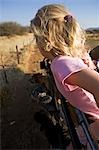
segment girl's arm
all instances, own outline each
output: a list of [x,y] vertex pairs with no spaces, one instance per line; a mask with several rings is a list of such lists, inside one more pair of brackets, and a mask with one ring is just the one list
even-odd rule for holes
[[77,85],[82,88],[88,91],[93,94],[95,98],[98,105],[99,105],[99,73],[95,72],[97,71],[92,70],[85,68],[87,69],[83,69],[75,73],[74,73],[67,78],[66,81],[67,82],[72,85]]

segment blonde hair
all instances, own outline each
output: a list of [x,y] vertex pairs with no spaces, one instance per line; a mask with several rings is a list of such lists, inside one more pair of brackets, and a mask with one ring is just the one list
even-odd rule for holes
[[[84,52],[86,52],[84,45],[85,45],[85,34],[78,23],[75,19],[70,13],[69,11],[64,8],[64,6],[56,4],[51,4],[53,5],[47,5],[38,10],[38,11],[34,19],[32,20],[31,21],[31,28],[33,31],[36,38],[37,45],[41,48],[46,51],[50,51],[53,55],[66,55],[74,57],[83,57]],[[73,17],[69,20],[65,20],[65,17],[69,15]]]

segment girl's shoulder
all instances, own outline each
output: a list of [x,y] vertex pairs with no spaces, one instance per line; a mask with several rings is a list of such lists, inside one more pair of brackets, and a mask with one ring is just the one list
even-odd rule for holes
[[88,68],[88,66],[84,63],[82,59],[74,57],[66,56],[60,56],[56,58],[52,61],[51,66],[51,68],[52,72],[57,73],[64,74],[64,76],[67,74],[72,74],[70,73],[76,72],[82,69]]
[[68,56],[58,56],[54,58],[52,62],[56,62],[54,63],[58,62],[62,62],[60,63],[67,61],[65,62],[70,62],[74,61],[72,62],[82,60],[81,58]]
[[64,66],[67,67],[65,66],[70,67],[71,66],[76,67],[82,65],[86,65],[83,61],[83,60],[77,57],[65,56],[59,56],[57,57],[53,60],[51,65],[56,67],[59,66],[57,67],[61,66],[60,67]]
[[66,66],[70,68],[74,67],[76,69],[82,67],[80,68],[84,67],[88,67],[92,69],[95,69],[95,67],[90,57],[88,57],[88,56],[83,58],[82,60],[82,58],[67,56],[59,56],[55,58],[52,62],[52,66],[53,66],[57,67],[55,68],[65,66],[66,68]]

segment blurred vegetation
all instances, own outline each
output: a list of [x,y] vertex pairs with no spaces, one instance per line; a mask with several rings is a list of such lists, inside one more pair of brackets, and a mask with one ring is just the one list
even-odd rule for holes
[[95,29],[89,30],[91,29],[88,30],[87,28],[86,33],[89,34],[99,34],[99,29]]
[[22,26],[19,24],[15,22],[3,22],[5,23],[0,23],[0,36],[6,36],[19,35],[24,35],[26,33],[30,32],[30,28],[26,26],[27,27]]

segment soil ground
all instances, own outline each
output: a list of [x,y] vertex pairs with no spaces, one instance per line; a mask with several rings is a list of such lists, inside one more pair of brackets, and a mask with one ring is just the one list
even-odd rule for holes
[[1,128],[1,139],[2,149],[43,149],[47,149],[49,148],[49,144],[47,139],[44,133],[40,131],[40,124],[37,123],[34,118],[35,113],[40,111],[41,107],[37,104],[37,102],[32,100],[31,97],[31,92],[33,88],[31,83],[28,81],[29,77],[29,75],[25,75],[22,79],[10,85],[11,86],[10,91],[12,95],[13,93],[14,100],[10,102],[8,106],[4,110],[2,107],[1,116],[2,121]]
[[[9,96],[13,97],[10,102],[6,105],[2,107],[1,114],[1,145],[3,150],[11,150],[22,149],[26,150],[31,149],[49,149],[53,148],[66,147],[70,142],[70,140],[65,138],[65,140],[62,132],[62,128],[59,126],[54,126],[52,121],[48,117],[43,108],[40,104],[37,103],[37,101],[32,99],[31,96],[32,91],[36,85],[35,83],[30,83],[31,75],[29,74],[24,74],[23,78],[17,81],[12,82],[14,83],[9,83],[8,88],[9,86]],[[59,139],[60,135],[63,144],[61,146],[59,140]]]

